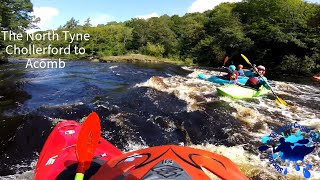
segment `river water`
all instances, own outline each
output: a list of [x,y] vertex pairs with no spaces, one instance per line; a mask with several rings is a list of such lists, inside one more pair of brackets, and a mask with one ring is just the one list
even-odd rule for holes
[[[197,74],[202,73],[216,75],[221,72],[199,68],[183,67],[168,64],[118,63],[97,63],[85,61],[67,61],[64,69],[25,69],[26,61],[11,60],[10,63],[0,66],[0,155],[0,179],[32,179],[34,167],[42,147],[47,137],[58,120],[69,119],[80,121],[92,111],[96,111],[100,117],[104,137],[123,151],[130,151],[145,147],[168,144],[177,144],[195,147],[219,153],[226,156],[236,163],[245,174],[251,179],[287,179],[303,177],[302,172],[290,169],[288,175],[279,174],[270,164],[267,157],[263,156],[258,150],[263,136],[268,135],[276,128],[288,123],[296,122],[314,131],[320,132],[320,93],[319,84],[313,82],[308,78],[281,78],[273,77],[270,81],[274,91],[291,106],[282,106],[275,103],[273,95],[244,100],[238,100],[217,95],[216,89],[219,85],[206,81],[198,79]],[[310,170],[313,179],[320,179],[319,168],[319,147],[306,157],[305,161],[314,165]]]

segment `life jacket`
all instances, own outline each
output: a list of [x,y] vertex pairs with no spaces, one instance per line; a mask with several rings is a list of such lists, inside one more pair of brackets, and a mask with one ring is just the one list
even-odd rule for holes
[[228,79],[231,80],[237,80],[239,75],[238,71],[236,69],[235,71],[229,72],[227,76]]
[[244,76],[245,75],[243,70],[241,69],[239,70],[238,71],[238,72],[240,76]]
[[259,83],[259,78],[257,77],[250,77],[247,81],[245,85],[250,87],[258,89],[260,85],[259,85],[258,81]]
[[253,85],[257,85],[259,81],[259,78],[257,77],[250,77],[247,82],[249,84]]

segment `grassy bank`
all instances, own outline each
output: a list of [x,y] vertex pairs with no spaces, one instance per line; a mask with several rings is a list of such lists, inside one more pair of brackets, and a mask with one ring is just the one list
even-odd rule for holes
[[84,57],[80,58],[75,56],[51,56],[41,57],[40,55],[24,56],[8,57],[11,59],[45,59],[47,60],[52,59],[52,60],[61,58],[63,60],[85,59],[92,61],[107,62],[136,62],[157,63],[170,63],[178,65],[194,65],[191,59],[184,61],[180,59],[175,58],[175,59],[164,58],[139,54],[128,54],[126,55],[115,56],[95,57]]
[[8,59],[6,55],[2,52],[0,52],[0,64],[3,63],[9,62],[8,61]]
[[184,61],[179,59],[173,59],[163,58],[145,55],[139,54],[127,54],[129,55],[113,56],[108,56],[100,58],[99,59],[100,61],[105,62],[144,62],[157,63],[161,63],[165,62],[166,63],[170,63],[180,65],[194,65],[192,61],[193,60],[188,60]]

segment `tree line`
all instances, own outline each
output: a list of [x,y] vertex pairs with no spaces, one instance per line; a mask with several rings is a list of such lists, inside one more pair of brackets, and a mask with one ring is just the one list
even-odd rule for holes
[[[89,17],[82,26],[75,18],[70,19],[65,25],[59,27],[55,32],[60,33],[65,30],[77,33],[90,33],[90,41],[73,42],[77,45],[86,48],[86,54],[79,56],[71,55],[67,58],[99,58],[136,53],[160,57],[164,57],[174,60],[188,61],[192,60],[196,64],[208,66],[221,66],[224,58],[228,56],[230,62],[245,64],[240,54],[244,54],[256,64],[262,64],[273,69],[303,74],[320,71],[320,4],[306,2],[302,0],[245,0],[237,3],[223,3],[210,10],[203,13],[188,13],[183,16],[175,15],[171,16],[165,15],[144,20],[135,18],[124,22],[111,22],[93,27]],[[19,6],[21,13],[8,13],[10,21],[3,17],[7,13],[2,13],[0,21],[1,29],[24,30],[34,23],[35,19],[28,15],[32,10],[32,4],[28,1],[27,5]],[[39,46],[46,46],[50,43],[57,47],[64,47],[69,42],[61,41],[48,42],[40,41],[35,43]],[[15,0],[11,1],[0,0],[9,3],[21,3],[22,1]],[[1,13],[6,9],[5,3],[0,6]],[[0,46],[2,50],[6,42],[0,41]],[[21,17],[26,17],[22,21]],[[27,44],[31,42],[21,42]]]

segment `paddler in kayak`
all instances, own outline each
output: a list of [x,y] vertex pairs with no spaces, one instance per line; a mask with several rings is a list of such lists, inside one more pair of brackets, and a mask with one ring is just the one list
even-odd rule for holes
[[260,76],[256,73],[257,69],[257,68],[255,64],[253,64],[253,68],[251,68],[251,69],[244,72],[245,76],[250,77],[255,77]]
[[239,76],[245,76],[243,68],[243,65],[241,64],[238,65],[238,70]]
[[[258,90],[261,86],[263,86],[267,89],[270,89],[270,85],[268,84],[267,79],[264,75],[265,75],[266,69],[264,66],[260,65],[258,67],[254,66],[255,70],[252,69],[250,73],[247,73],[247,76],[249,76],[249,78],[245,85],[256,89]],[[258,72],[259,74],[255,73]],[[259,75],[260,73],[261,77]]]
[[227,67],[223,67],[225,68],[227,73],[228,73],[225,78],[226,80],[233,81],[235,83],[237,83],[239,74],[234,65],[230,65],[227,69]]

